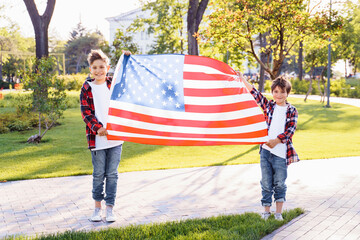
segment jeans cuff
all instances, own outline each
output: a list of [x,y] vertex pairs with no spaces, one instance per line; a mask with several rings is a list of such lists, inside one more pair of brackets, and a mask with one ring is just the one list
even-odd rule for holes
[[271,207],[273,205],[270,203],[266,203],[262,202],[262,206],[267,207]]
[[275,199],[275,202],[285,202],[286,201],[285,198],[278,198],[280,199]]

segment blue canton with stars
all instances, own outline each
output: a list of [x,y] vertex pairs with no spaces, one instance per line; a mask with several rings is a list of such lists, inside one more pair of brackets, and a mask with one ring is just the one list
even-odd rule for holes
[[126,102],[148,107],[174,111],[184,111],[183,75],[184,55],[168,54],[162,55],[136,55],[124,56],[121,68],[119,70],[116,77],[116,81],[111,98],[111,100]]

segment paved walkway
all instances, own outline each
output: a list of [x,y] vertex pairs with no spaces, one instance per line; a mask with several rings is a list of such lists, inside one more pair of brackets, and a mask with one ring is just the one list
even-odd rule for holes
[[[93,202],[91,198],[91,176],[84,176],[41,179],[0,183],[0,238],[9,235],[23,234],[29,236],[44,233],[54,233],[69,230],[94,230],[111,227],[186,219],[247,212],[262,212],[259,202],[261,196],[259,183],[260,175],[259,164],[250,164],[196,168],[191,168],[123,173],[119,175],[118,194],[115,212],[118,217],[118,221],[110,224],[105,222],[93,223],[88,220],[93,208]],[[285,209],[300,207],[306,210],[305,214],[279,229],[263,239],[360,239],[360,157],[342,158],[304,161],[291,165],[289,169],[287,201],[285,205]],[[331,102],[339,102],[360,107],[360,100],[342,100],[338,98],[331,98]],[[309,99],[316,98],[312,95]]]
[[[238,165],[149,171],[122,173],[119,178],[117,203],[115,211],[118,217],[118,221],[111,224],[103,222],[95,223],[90,222],[88,218],[92,211],[93,202],[91,198],[91,176],[82,176],[31,180],[0,183],[0,237],[17,234],[32,235],[43,233],[53,233],[68,230],[89,230],[120,226],[194,218],[246,212],[260,212],[259,199],[261,198],[259,182],[260,176],[259,164]],[[289,167],[288,188],[287,201],[285,205],[285,209],[300,207],[306,209],[306,214],[268,236],[264,239],[360,239],[360,157],[351,157],[334,159],[302,161]]]

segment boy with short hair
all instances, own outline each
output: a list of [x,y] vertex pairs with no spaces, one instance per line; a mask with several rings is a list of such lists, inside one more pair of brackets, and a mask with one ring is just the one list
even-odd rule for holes
[[[93,170],[93,183],[92,196],[95,201],[95,209],[90,221],[101,221],[101,201],[105,199],[106,205],[106,222],[112,222],[116,221],[116,217],[113,212],[113,207],[115,202],[117,187],[118,171],[117,171],[120,161],[123,141],[108,141],[106,135],[108,134],[106,128],[109,104],[110,102],[110,90],[112,78],[106,76],[110,68],[108,57],[100,50],[91,50],[88,57],[89,68],[93,78],[85,81],[81,89],[80,100],[82,117],[86,125],[86,132],[88,143],[88,147],[91,151]],[[131,53],[127,51],[123,53],[127,55]],[[104,180],[105,182],[105,195],[104,192]]]
[[298,113],[295,107],[286,101],[291,89],[291,83],[285,77],[281,76],[277,77],[273,82],[271,86],[271,90],[274,100],[269,100],[265,97],[259,91],[243,78],[241,73],[237,73],[258,104],[263,110],[268,127],[268,131],[269,141],[260,146],[260,162],[262,177],[261,181],[262,195],[261,203],[265,210],[261,217],[266,220],[271,215],[270,210],[272,203],[272,198],[273,194],[276,205],[276,211],[274,215],[276,220],[283,220],[282,215],[282,210],[287,188],[285,181],[287,177],[287,166],[294,162],[298,162],[299,158],[292,144],[292,138],[297,126]]

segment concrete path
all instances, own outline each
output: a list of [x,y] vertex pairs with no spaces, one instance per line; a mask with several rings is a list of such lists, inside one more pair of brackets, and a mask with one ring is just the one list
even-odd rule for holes
[[[105,222],[93,223],[88,220],[93,208],[93,202],[91,198],[91,176],[82,176],[31,180],[0,183],[0,238],[8,235],[23,234],[29,236],[44,233],[54,233],[69,230],[93,230],[111,227],[186,219],[247,212],[262,212],[259,201],[261,197],[259,184],[260,174],[259,163],[248,165],[239,165],[150,171],[122,173],[119,178],[117,204],[115,210],[119,220],[111,224]],[[264,238],[266,239],[360,239],[360,157],[343,158],[305,161],[290,165],[289,169],[287,201],[285,205],[285,209],[300,207],[306,209],[306,214]]]

